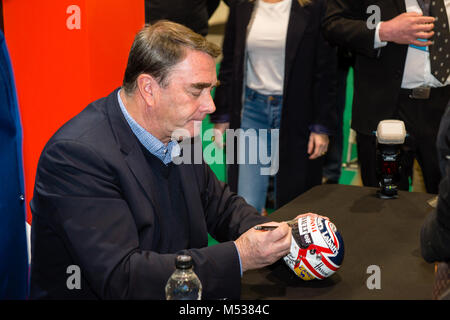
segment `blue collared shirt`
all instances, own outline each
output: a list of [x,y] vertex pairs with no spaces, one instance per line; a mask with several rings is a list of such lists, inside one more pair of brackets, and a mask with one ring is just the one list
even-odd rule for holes
[[[173,140],[170,141],[167,146],[147,131],[141,126],[130,116],[123,103],[120,97],[120,89],[117,95],[119,104],[122,112],[132,131],[138,139],[148,151],[154,155],[162,161],[166,165],[172,161],[172,151],[175,147],[179,147],[177,142]],[[239,252],[236,247],[239,259],[241,274],[243,274],[242,269],[242,264]],[[174,156],[176,156],[177,151],[174,149]]]
[[179,144],[176,141],[172,140],[166,145],[159,140],[137,123],[130,115],[126,109],[120,97],[120,89],[117,95],[119,104],[122,112],[132,131],[145,148],[152,154],[158,158],[166,165],[172,162],[172,149]]

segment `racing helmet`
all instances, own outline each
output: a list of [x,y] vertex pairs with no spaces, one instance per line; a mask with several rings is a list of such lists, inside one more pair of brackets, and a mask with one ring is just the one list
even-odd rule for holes
[[334,224],[330,221],[317,215],[304,215],[290,223],[292,230],[292,237],[290,253],[283,258],[288,267],[300,278],[306,281],[316,279],[322,280],[334,274],[340,267],[343,261],[344,255],[344,244],[343,239]]

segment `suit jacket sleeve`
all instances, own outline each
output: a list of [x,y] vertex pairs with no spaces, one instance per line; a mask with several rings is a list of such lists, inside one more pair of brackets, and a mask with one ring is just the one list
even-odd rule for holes
[[367,7],[366,1],[358,0],[328,0],[327,11],[325,19],[323,23],[323,27],[326,38],[332,43],[363,55],[370,57],[377,57],[379,51],[374,49],[375,29],[369,29],[367,26],[367,19],[371,16],[366,13]]
[[[53,143],[46,147],[40,160],[36,186],[32,206],[33,213],[45,212],[51,220],[51,226],[63,241],[75,263],[80,266],[82,275],[98,297],[105,299],[164,299],[164,287],[169,277],[174,270],[174,260],[177,254],[186,253],[193,257],[195,270],[203,284],[203,296],[208,299],[228,298],[238,299],[240,295],[240,272],[238,254],[233,242],[229,241],[210,247],[184,250],[175,254],[161,254],[140,249],[138,234],[135,222],[126,201],[122,197],[116,173],[109,168],[104,160],[90,147],[79,142],[66,140]],[[210,171],[203,175],[209,189],[208,223],[220,239],[228,240],[237,236],[253,223],[257,223],[255,218],[246,219],[244,214],[234,213],[233,210],[245,205],[227,191],[220,193],[220,185]],[[243,229],[238,221],[241,217],[247,223]],[[215,209],[227,214],[221,219]],[[231,226],[231,230],[227,232],[227,226]]]
[[224,241],[235,240],[243,233],[253,226],[270,221],[269,219],[260,215],[255,208],[247,204],[245,200],[230,190],[228,185],[218,180],[208,165],[203,166],[206,187],[205,190],[209,196],[203,197],[203,207],[205,208],[208,231],[213,237],[219,241]]
[[[315,62],[314,83],[313,91],[314,93],[314,115],[312,124],[326,129],[326,132],[319,132],[322,133],[326,133],[329,135],[334,135],[337,130],[337,109],[336,105],[337,85],[337,50],[331,47],[328,41],[326,41],[320,29],[318,35],[317,50]],[[326,8],[326,1],[322,1],[320,11],[319,19],[323,20]]]

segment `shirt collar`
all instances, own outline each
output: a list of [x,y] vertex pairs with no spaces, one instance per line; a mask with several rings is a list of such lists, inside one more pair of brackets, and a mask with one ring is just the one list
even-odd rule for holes
[[120,89],[117,94],[119,104],[122,112],[133,133],[134,133],[137,138],[147,150],[161,160],[166,165],[172,162],[172,157],[178,156],[176,154],[172,154],[172,150],[176,152],[180,148],[176,148],[173,150],[175,146],[178,146],[178,143],[172,139],[167,145],[167,146],[137,123],[131,116],[128,112],[120,96]]

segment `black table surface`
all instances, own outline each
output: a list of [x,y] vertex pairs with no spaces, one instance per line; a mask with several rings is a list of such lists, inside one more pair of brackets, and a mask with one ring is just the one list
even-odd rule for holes
[[[420,230],[425,217],[434,209],[426,202],[436,196],[431,194],[400,191],[398,199],[383,200],[376,197],[376,188],[339,185],[321,185],[310,190],[270,215],[274,221],[287,221],[302,213],[312,212],[329,217],[343,237],[345,250],[344,260],[340,269],[329,278],[322,280],[302,281],[281,260],[269,267],[245,272],[242,281],[242,299],[341,299],[347,300],[358,299],[431,299],[434,276],[434,264],[425,263],[420,254]],[[374,272],[368,267],[374,265],[380,267],[380,288],[369,289],[367,283],[373,283]]]

